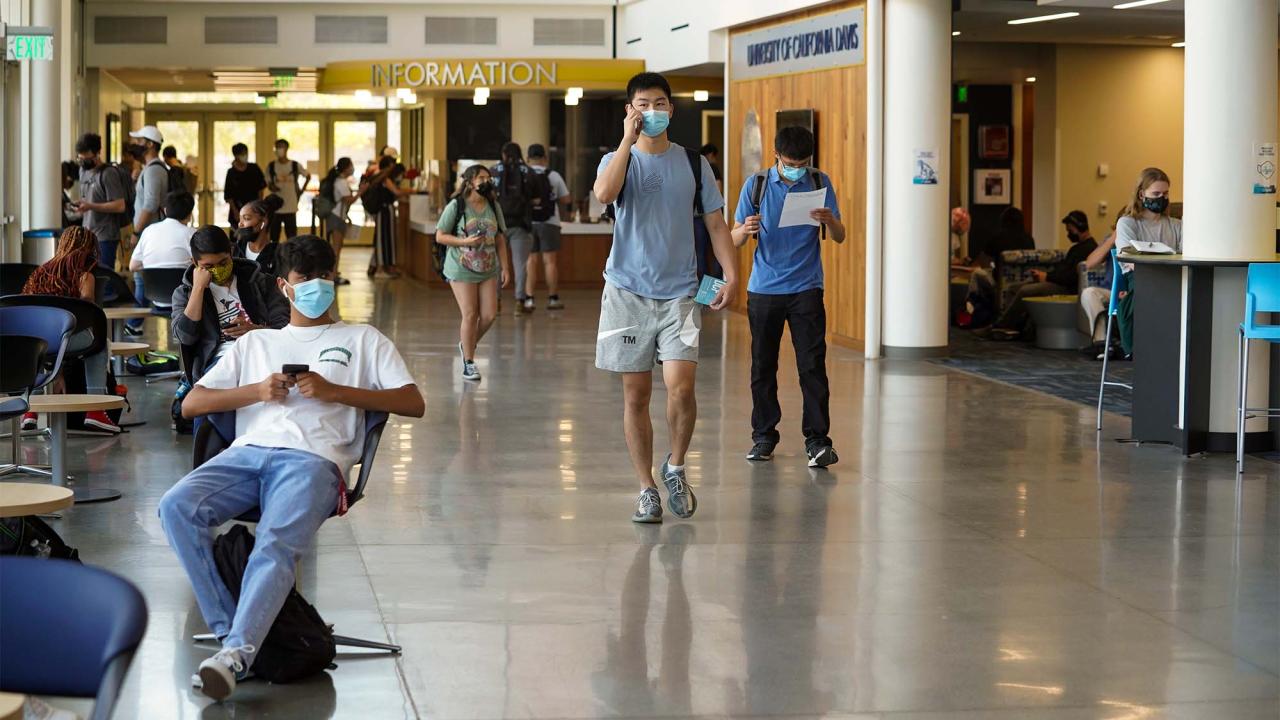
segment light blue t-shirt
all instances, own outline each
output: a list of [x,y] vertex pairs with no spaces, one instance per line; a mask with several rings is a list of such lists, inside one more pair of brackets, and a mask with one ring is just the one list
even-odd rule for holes
[[[694,233],[694,197],[696,184],[685,149],[673,142],[667,151],[658,155],[647,154],[633,147],[630,162],[614,229],[612,246],[604,275],[608,282],[633,294],[652,299],[663,300],[694,296],[698,288],[697,263]],[[720,212],[724,204],[709,163],[701,157],[703,213]],[[598,175],[605,170],[615,153],[605,154],[598,168]]]
[[[799,181],[789,186],[780,178],[776,166],[768,171],[761,199],[760,213],[761,217],[760,232],[748,286],[748,292],[774,295],[793,294],[824,287],[824,280],[818,227],[805,225],[782,228],[778,227],[783,204],[789,192],[804,192],[816,189],[808,172]],[[741,191],[735,214],[735,221],[742,224],[749,215],[756,214],[751,198],[755,175],[748,177]],[[822,185],[827,189],[825,205],[839,219],[840,215],[834,190],[826,174],[821,174]]]

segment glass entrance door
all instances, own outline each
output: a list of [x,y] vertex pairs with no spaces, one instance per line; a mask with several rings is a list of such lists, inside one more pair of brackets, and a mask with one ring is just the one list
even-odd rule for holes
[[164,139],[164,147],[173,146],[177,153],[177,159],[185,165],[189,175],[188,189],[192,190],[197,200],[193,213],[192,226],[198,226],[205,223],[210,216],[210,210],[205,199],[206,191],[207,171],[200,165],[207,154],[202,147],[202,122],[199,117],[183,118],[155,119],[155,125]]
[[[312,203],[311,199],[323,177],[324,168],[322,156],[321,130],[322,124],[321,119],[281,119],[276,122],[276,139],[286,139],[289,144],[288,155],[291,160],[295,161],[311,175],[302,192],[303,197],[299,198],[297,209],[297,223],[299,233],[310,232],[313,222]],[[270,181],[271,174],[268,163],[264,163],[264,172]]]
[[[333,125],[333,149],[331,166],[343,157],[350,157],[356,170],[352,182],[358,182],[358,178],[364,173],[367,163],[376,159],[379,148],[378,131],[378,123],[374,120],[334,120]],[[349,213],[349,218],[356,227],[364,227],[366,219],[362,203],[357,202],[352,204]]]
[[223,195],[227,170],[232,166],[234,158],[231,148],[238,143],[244,143],[249,149],[249,163],[257,163],[257,122],[251,118],[245,119],[214,119],[211,124],[211,146],[208,154],[211,159],[211,166],[208,174],[211,199],[212,211],[210,222],[221,226],[225,223],[234,228],[235,224],[229,216],[229,205]]

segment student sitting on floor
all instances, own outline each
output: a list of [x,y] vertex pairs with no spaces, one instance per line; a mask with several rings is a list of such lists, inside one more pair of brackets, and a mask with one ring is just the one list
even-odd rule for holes
[[[345,476],[361,453],[364,411],[379,411],[420,418],[425,412],[424,400],[394,345],[374,327],[335,322],[330,315],[334,297],[335,258],[331,245],[314,235],[300,235],[280,247],[278,289],[291,302],[290,324],[280,329],[265,329],[242,336],[184,399],[183,414],[188,417],[235,411],[238,436],[232,446],[187,475],[164,495],[158,508],[163,528],[190,580],[203,617],[223,648],[198,666],[198,683],[203,694],[221,701],[242,681],[294,582],[294,565],[323,523],[345,499]],[[210,530],[255,507],[260,507],[257,540],[245,570],[238,604],[220,579],[213,558]],[[289,375],[282,371],[288,365],[302,365],[309,369]]]
[[192,367],[188,368],[192,380],[198,380],[239,338],[255,329],[284,327],[290,319],[289,303],[276,288],[276,278],[262,272],[255,261],[232,257],[233,247],[225,232],[217,226],[207,225],[196,230],[190,240],[191,267],[173,296],[172,322],[174,335],[181,345],[193,347]]

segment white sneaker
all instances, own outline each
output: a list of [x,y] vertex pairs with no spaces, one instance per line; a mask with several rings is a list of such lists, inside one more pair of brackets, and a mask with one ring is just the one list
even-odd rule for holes
[[474,361],[464,361],[463,365],[462,376],[463,379],[469,381],[477,381],[481,380],[481,375]]
[[224,647],[211,657],[201,663],[198,670],[199,690],[208,697],[220,701],[228,697],[234,692],[237,682],[243,679],[249,674],[241,653],[253,654],[256,650],[254,646],[246,645],[238,647]]

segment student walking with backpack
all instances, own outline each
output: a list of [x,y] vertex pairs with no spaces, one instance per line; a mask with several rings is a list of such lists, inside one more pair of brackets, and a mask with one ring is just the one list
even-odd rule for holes
[[461,316],[459,351],[462,359],[462,379],[479,382],[481,376],[474,362],[476,347],[496,319],[499,283],[504,288],[510,280],[511,270],[506,238],[507,229],[502,208],[496,200],[490,171],[482,165],[474,165],[464,172],[460,189],[446,206],[437,222],[436,243],[447,248],[443,271],[458,304]]
[[[319,191],[313,204],[317,218],[324,218],[327,238],[334,250],[337,266],[340,267],[341,252],[348,228],[351,224],[347,214],[355,198],[348,180],[354,173],[354,165],[350,157],[342,157],[328,172],[320,184]],[[349,285],[350,281],[341,277],[340,272],[335,272],[335,285]]]
[[693,297],[698,287],[693,223],[705,223],[717,258],[725,268],[725,282],[709,306],[713,309],[724,308],[736,292],[736,264],[732,241],[721,210],[724,204],[708,162],[696,152],[670,142],[666,131],[674,109],[669,83],[657,73],[642,73],[629,80],[622,140],[616,152],[605,155],[599,166],[593,192],[602,203],[614,203],[616,218],[612,248],[607,262],[596,352],[597,368],[622,374],[625,433],[631,461],[641,487],[633,522],[661,523],[662,509],[653,474],[653,431],[649,410],[654,363],[660,363],[667,392],[667,419],[671,446],[660,476],[668,491],[668,507],[678,518],[692,517],[697,506],[684,466],[696,419],[695,387],[701,312]]
[[[175,185],[168,165],[159,157],[164,138],[155,126],[148,125],[135,132],[128,133],[130,137],[138,141],[130,146],[129,153],[143,165],[136,183],[133,222],[133,232],[136,239],[152,223],[160,220],[160,210],[164,199],[170,192],[186,188],[179,182]],[[109,267],[114,267],[114,257],[112,257]]]
[[75,145],[80,167],[80,199],[75,205],[75,209],[82,214],[82,225],[96,236],[98,247],[98,262],[104,267],[113,271],[122,228],[129,224],[127,197],[132,181],[127,172],[118,166],[105,163],[101,155],[102,145],[101,137],[93,133],[85,133]]
[[547,308],[551,310],[561,310],[564,306],[558,295],[558,277],[557,254],[561,246],[561,227],[560,206],[568,207],[571,200],[570,192],[562,176],[557,172],[548,168],[546,148],[539,144],[530,145],[528,153],[529,166],[533,171],[530,182],[534,203],[531,209],[533,242],[526,270],[525,294],[532,305],[536,285],[538,266],[542,265],[549,294]]
[[531,180],[532,170],[524,162],[520,145],[509,141],[501,148],[502,161],[491,170],[496,194],[507,224],[507,241],[510,248],[514,277],[515,314],[519,316],[532,312],[535,308],[532,298],[527,296],[525,287],[527,267],[534,240],[532,211],[535,195]]
[[[751,391],[753,400],[752,429],[753,446],[747,456],[748,461],[769,461],[780,438],[776,428],[781,419],[777,381],[778,359],[784,325],[790,328],[803,399],[803,430],[809,467],[824,468],[839,461],[830,438],[829,387],[826,372],[826,325],[821,240],[829,236],[835,243],[843,243],[846,234],[829,178],[813,167],[814,137],[806,128],[788,127],[780,129],[775,136],[775,165],[768,170],[749,177],[741,190],[732,235],[735,246],[742,247],[752,236],[758,239],[748,286],[748,314],[752,337]],[[782,208],[788,194],[826,189],[825,207],[811,211],[809,217],[819,225],[779,226]]]
[[283,227],[285,239],[291,238],[297,235],[297,212],[302,191],[312,177],[302,165],[288,157],[289,142],[282,138],[275,141],[275,150],[276,158],[268,164],[268,187],[272,194],[279,196],[282,202],[279,210],[274,214],[269,230],[272,242],[278,242]]
[[394,207],[397,200],[409,194],[409,190],[403,190],[398,186],[406,171],[404,166],[397,163],[393,157],[383,156],[379,162],[378,171],[361,184],[361,190],[357,195],[361,197],[366,214],[375,219],[374,244],[367,273],[371,279],[381,270],[389,278],[397,278],[401,276],[396,266],[395,227]]

